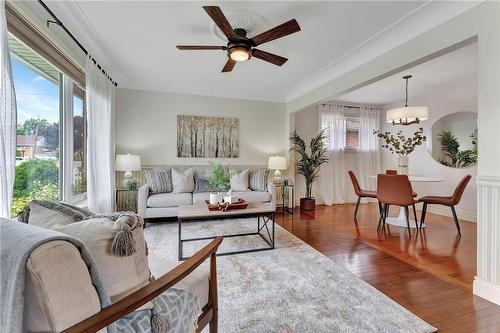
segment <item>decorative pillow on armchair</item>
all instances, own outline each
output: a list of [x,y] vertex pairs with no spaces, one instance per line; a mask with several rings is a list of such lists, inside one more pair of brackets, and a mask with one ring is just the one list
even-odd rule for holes
[[[54,230],[73,236],[83,242],[94,258],[102,282],[113,303],[142,287],[149,282],[150,275],[147,256],[147,246],[144,238],[142,218],[133,213],[121,213],[99,216],[73,206],[43,201],[34,201],[29,204],[24,217],[27,223]],[[141,308],[150,308],[152,304],[147,304]]]

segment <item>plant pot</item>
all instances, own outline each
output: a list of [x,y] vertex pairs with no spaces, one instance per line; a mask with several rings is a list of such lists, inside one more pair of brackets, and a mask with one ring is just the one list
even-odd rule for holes
[[300,201],[300,210],[303,211],[314,211],[315,209],[315,198],[301,198]]
[[209,201],[211,205],[215,205],[219,203],[222,203],[223,197],[223,195],[219,193],[210,193],[209,196]]

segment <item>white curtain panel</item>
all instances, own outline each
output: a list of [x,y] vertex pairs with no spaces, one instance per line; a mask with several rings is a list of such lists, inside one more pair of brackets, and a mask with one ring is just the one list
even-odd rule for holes
[[114,166],[115,146],[115,138],[114,125],[115,121],[114,112],[114,99],[115,89],[110,81],[93,62],[90,58],[87,58],[86,65],[86,102],[88,122],[87,178],[87,191],[88,205],[89,209],[96,213],[109,213],[114,211],[115,201]]
[[381,169],[381,164],[380,145],[379,138],[372,131],[380,129],[380,119],[382,110],[379,108],[360,108],[360,120],[359,143],[360,148],[358,162],[359,160],[358,180],[362,188],[370,188],[374,189],[374,182],[368,177],[380,173]]
[[6,25],[5,8],[5,1],[0,6],[0,41],[1,45],[0,58],[0,66],[1,73],[0,92],[1,96],[0,107],[0,207],[0,217],[10,217],[10,210],[12,202],[13,186],[15,175],[16,135],[16,125],[17,121],[16,102],[10,59],[8,43],[8,34]]
[[347,174],[345,163],[345,124],[344,109],[341,105],[323,104],[319,106],[320,120],[320,128],[327,129],[329,138],[328,145],[328,152],[329,162],[323,165],[320,172],[320,191],[324,205],[340,204],[344,203],[345,191],[345,178]]

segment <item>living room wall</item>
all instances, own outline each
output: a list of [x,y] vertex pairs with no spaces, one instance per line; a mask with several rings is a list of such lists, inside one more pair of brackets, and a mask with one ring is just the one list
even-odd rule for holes
[[285,104],[257,101],[160,92],[127,89],[119,88],[116,95],[116,154],[128,153],[141,155],[142,166],[167,165],[205,164],[216,159],[199,158],[178,158],[176,146],[177,134],[177,115],[192,115],[234,117],[238,118],[240,130],[239,143],[240,153],[238,158],[224,159],[217,159],[225,164],[242,165],[267,165],[267,160],[270,155],[283,154],[287,153],[287,116]]

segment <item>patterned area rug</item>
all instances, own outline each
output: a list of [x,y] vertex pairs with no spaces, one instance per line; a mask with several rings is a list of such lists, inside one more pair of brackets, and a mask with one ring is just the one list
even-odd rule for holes
[[[396,333],[415,333],[436,332],[437,330],[371,286],[282,228],[276,225],[276,250],[218,257],[219,309],[219,332],[341,332],[358,333],[379,332]],[[148,225],[145,230],[150,254],[172,260],[177,258],[177,223],[158,223]],[[235,220],[191,222],[183,225],[183,238],[229,233],[253,232],[256,228],[256,219]],[[267,245],[257,236],[248,236],[243,238],[237,237],[224,239],[219,251],[238,250]],[[207,242],[193,242],[185,246],[185,255],[192,253],[203,246]]]

